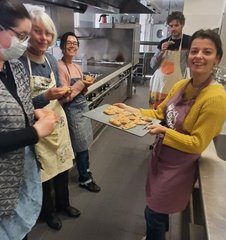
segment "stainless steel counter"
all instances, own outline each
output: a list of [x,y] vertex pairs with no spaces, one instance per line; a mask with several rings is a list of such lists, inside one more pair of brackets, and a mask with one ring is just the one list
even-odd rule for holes
[[200,176],[199,180],[203,206],[204,212],[204,216],[206,225],[207,239],[210,240],[226,240],[226,203],[225,205],[226,197],[226,162],[218,157],[215,146],[213,140],[208,147],[203,153],[200,161],[199,170]]
[[99,73],[101,74],[99,78],[98,76],[96,83],[89,87],[88,90],[87,94],[91,93],[92,91],[96,89],[102,85],[107,83],[110,80],[116,77],[133,66],[132,65],[131,63],[124,63],[122,64],[97,64],[89,65],[87,66],[88,72],[95,73]]

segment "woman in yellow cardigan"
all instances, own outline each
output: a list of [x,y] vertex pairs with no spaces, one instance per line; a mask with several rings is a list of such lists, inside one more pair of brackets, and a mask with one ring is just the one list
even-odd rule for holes
[[165,233],[168,229],[168,214],[177,212],[185,209],[190,197],[194,183],[197,179],[198,163],[201,154],[215,136],[219,134],[223,124],[226,119],[226,95],[224,87],[215,81],[213,73],[214,67],[220,62],[223,53],[221,41],[219,35],[211,30],[199,30],[192,35],[189,51],[188,62],[192,75],[191,79],[182,80],[176,83],[165,100],[159,106],[156,110],[133,108],[121,103],[116,105],[128,111],[159,119],[165,124],[150,125],[150,133],[156,135],[153,152],[146,183],[146,205],[145,214],[147,230],[146,231],[146,240],[165,240]]

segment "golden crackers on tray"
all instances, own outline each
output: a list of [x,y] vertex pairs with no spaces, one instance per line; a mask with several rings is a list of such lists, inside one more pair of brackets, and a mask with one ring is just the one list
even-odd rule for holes
[[120,108],[116,106],[112,105],[111,105],[102,111],[106,114],[112,116],[108,122],[117,127],[119,127],[125,130],[133,128],[137,126],[138,125],[145,125],[153,119],[146,117],[145,117],[140,114],[137,114],[131,113]]

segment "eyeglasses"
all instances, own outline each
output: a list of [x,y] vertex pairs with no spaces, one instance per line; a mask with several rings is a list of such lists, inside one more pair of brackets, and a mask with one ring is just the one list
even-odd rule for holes
[[7,29],[13,31],[11,32],[15,33],[15,34],[18,39],[20,43],[21,41],[21,43],[25,41],[29,38],[30,34],[28,33],[20,33],[16,31],[12,28],[4,24],[0,24],[0,31],[6,31]]
[[17,37],[21,43],[27,40],[29,37],[30,36],[29,33],[19,33],[12,28],[11,27],[7,27],[8,29],[15,33]]
[[67,41],[66,44],[70,46],[79,46],[79,43],[77,42],[73,42]]

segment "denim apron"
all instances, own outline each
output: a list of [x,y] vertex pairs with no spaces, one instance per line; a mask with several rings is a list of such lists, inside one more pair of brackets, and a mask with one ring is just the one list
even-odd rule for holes
[[[146,200],[149,208],[159,213],[173,213],[184,210],[188,204],[193,187],[194,184],[197,179],[198,167],[198,159],[200,158],[200,154],[187,153],[168,146],[163,144],[164,134],[158,134],[155,140],[151,163],[149,167],[146,185]],[[208,85],[211,81],[211,76],[204,83],[197,91],[197,92],[191,99],[185,100],[184,95],[186,89],[191,80],[187,83],[185,87],[183,88],[170,99],[165,108],[165,115],[166,125],[170,128],[185,134],[189,134],[183,128],[183,122],[195,101],[196,98],[202,89]]]
[[[183,77],[186,66],[182,66],[181,65],[181,58],[186,58],[186,56],[187,50],[182,50],[182,46],[183,36],[182,36],[180,44],[179,49],[174,51],[170,50],[166,50],[164,58],[159,67],[155,72],[153,76],[150,81],[150,85],[149,102],[151,107],[156,108],[166,97],[172,87],[177,81],[182,79]],[[182,62],[186,62],[187,61],[182,61]],[[182,67],[183,67],[183,71],[182,71]]]
[[[75,153],[82,152],[88,150],[89,147],[93,140],[93,133],[92,129],[91,120],[83,116],[83,113],[89,111],[88,105],[85,96],[81,93],[79,93],[71,102],[64,104],[64,108],[67,118],[70,131],[72,145]],[[77,78],[71,78],[70,84],[71,86],[77,82],[77,81],[82,79],[83,77],[82,73],[79,70],[80,74],[81,75]],[[66,64],[65,64],[69,74],[71,76],[70,72]]]
[[[34,154],[30,148],[31,147],[25,147],[25,153],[23,179],[19,196],[19,200],[17,206],[15,210],[15,214],[11,217],[0,219],[0,240],[19,240],[23,239],[26,234],[30,232],[31,229],[35,224],[40,212],[42,203],[42,186],[41,182],[40,175]],[[26,211],[24,210],[26,207]]]
[[[58,100],[51,100],[49,104],[43,108],[53,110],[58,115],[60,119],[52,134],[44,138],[41,138],[35,147],[37,154],[42,166],[41,175],[42,183],[52,178],[60,173],[70,169],[73,165],[74,154],[72,149],[68,127],[67,119],[63,109],[61,105]],[[30,74],[30,83],[32,91],[32,97],[34,97],[45,92],[49,89],[56,86],[56,83],[53,71],[51,71],[50,78],[39,76],[33,76],[32,73],[31,63],[29,58],[27,58]],[[51,66],[47,58],[45,58],[50,68],[51,70]]]

